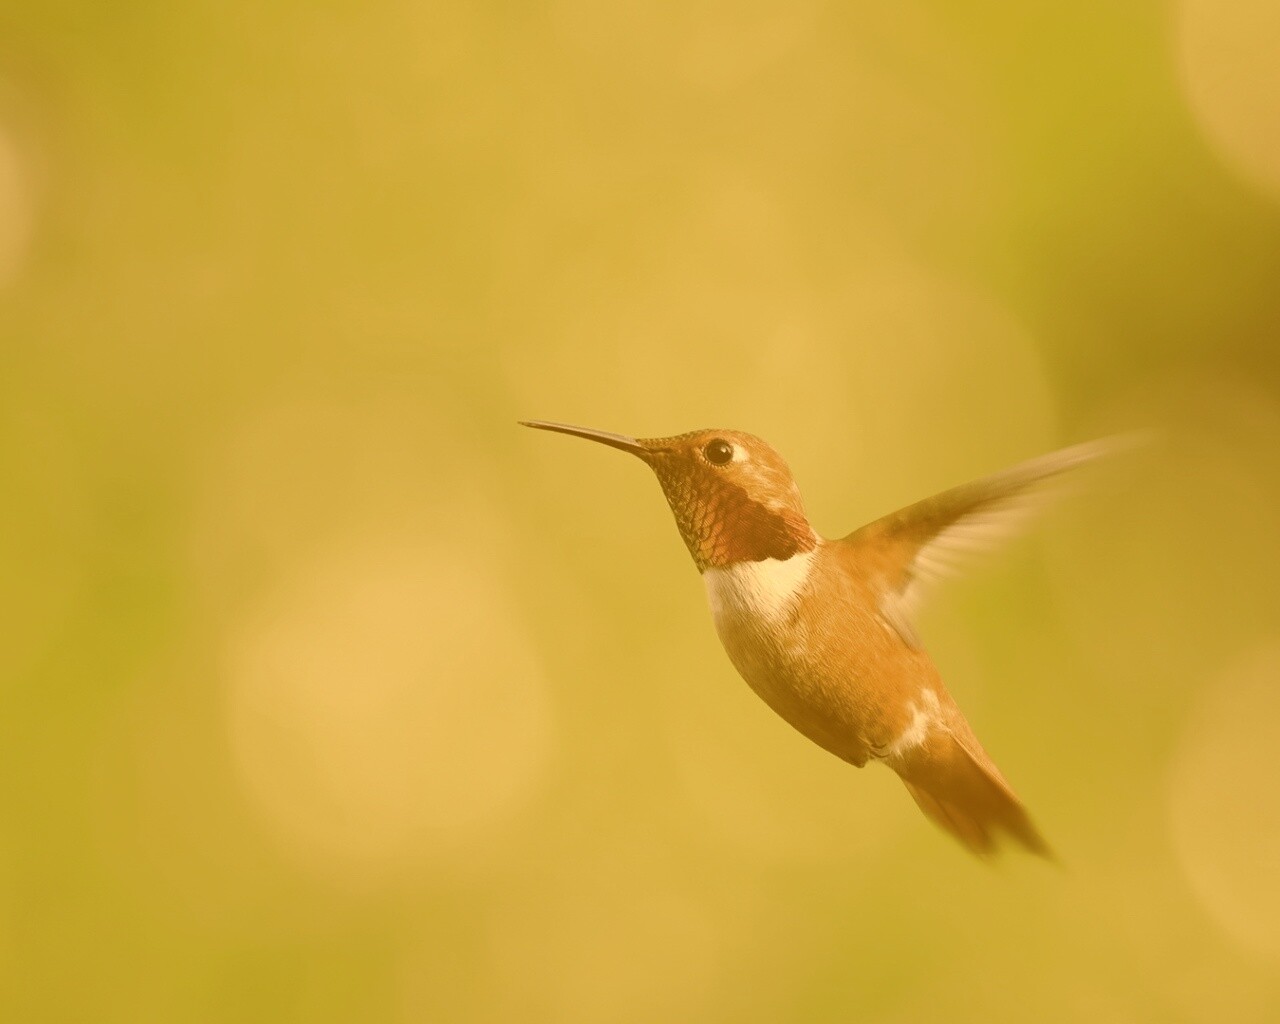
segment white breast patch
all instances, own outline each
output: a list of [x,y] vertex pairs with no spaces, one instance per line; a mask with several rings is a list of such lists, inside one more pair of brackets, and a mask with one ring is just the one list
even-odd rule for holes
[[772,624],[785,619],[808,578],[816,549],[783,560],[771,559],[736,563],[726,567],[706,569],[703,576],[713,616],[718,624],[724,616],[743,617]]

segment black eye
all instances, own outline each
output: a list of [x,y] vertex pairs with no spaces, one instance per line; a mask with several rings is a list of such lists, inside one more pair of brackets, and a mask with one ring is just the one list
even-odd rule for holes
[[732,459],[734,452],[733,446],[722,439],[714,439],[704,447],[704,454],[708,461],[715,465],[725,465]]

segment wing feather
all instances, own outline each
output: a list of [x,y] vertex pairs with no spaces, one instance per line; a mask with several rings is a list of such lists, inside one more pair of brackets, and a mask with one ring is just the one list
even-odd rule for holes
[[1117,450],[1123,443],[1116,439],[1105,439],[1072,446],[1021,464],[991,476],[941,492],[866,525],[844,539],[846,543],[867,547],[869,560],[879,563],[885,582],[880,611],[910,645],[920,647],[914,624],[915,615],[934,583],[959,573],[977,556],[992,549],[1017,532],[1057,494],[1055,484],[1063,474]]

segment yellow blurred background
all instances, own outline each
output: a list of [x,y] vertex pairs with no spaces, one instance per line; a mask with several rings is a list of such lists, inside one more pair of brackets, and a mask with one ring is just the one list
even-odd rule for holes
[[[1266,1022],[1280,1019],[1280,11],[1272,0],[1011,4],[933,0],[496,4],[0,1],[0,895],[0,1021],[600,1022]],[[1025,539],[932,604],[922,630],[954,693],[1060,854],[1063,871],[1015,855],[990,869],[929,826],[888,771],[852,771],[787,729],[738,680],[713,635],[700,584],[647,470],[616,452],[515,427],[532,416],[650,436],[720,425],[758,432],[789,457],[818,530],[837,536],[903,503],[1069,442],[1143,426],[1160,441],[1097,472]]]

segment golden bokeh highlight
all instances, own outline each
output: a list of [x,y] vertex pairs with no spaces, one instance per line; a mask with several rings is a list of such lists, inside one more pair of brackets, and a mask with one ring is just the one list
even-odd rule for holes
[[1267,0],[1179,0],[1177,7],[1177,36],[1181,75],[1194,116],[1218,153],[1250,182],[1280,199],[1280,141],[1275,126],[1280,123],[1280,64],[1275,57],[1280,50],[1280,8]]
[[1207,913],[1229,936],[1250,952],[1280,964],[1280,880],[1274,867],[1280,862],[1280,791],[1268,783],[1280,769],[1280,647],[1271,646],[1243,654],[1211,681],[1188,715],[1181,744],[1171,767],[1169,782],[1170,823],[1178,855],[1193,889]]
[[242,785],[288,853],[313,870],[365,880],[434,860],[466,860],[503,831],[537,793],[551,749],[551,715],[541,671],[500,565],[485,547],[492,535],[460,543],[484,516],[455,513],[421,535],[364,540],[320,555],[283,592],[271,594],[233,630],[228,655],[228,729]]
[[0,289],[8,284],[18,272],[30,238],[34,218],[33,183],[15,138],[0,119]]

